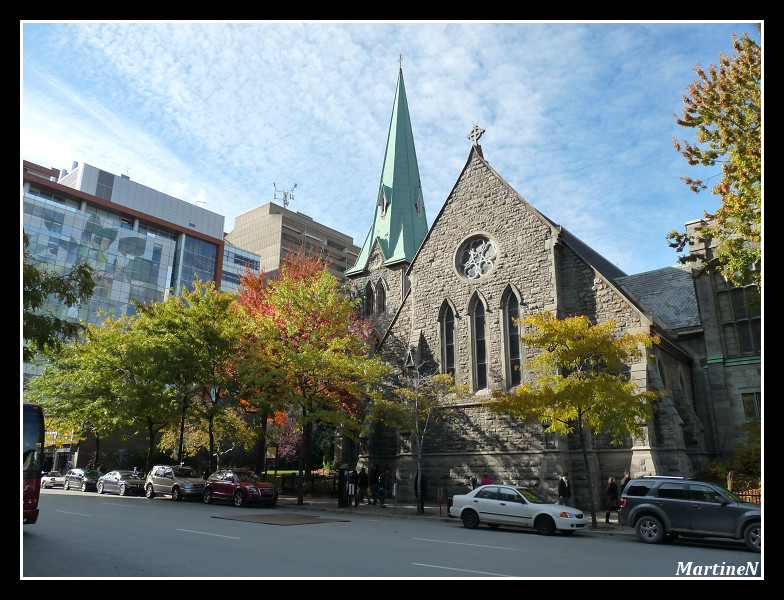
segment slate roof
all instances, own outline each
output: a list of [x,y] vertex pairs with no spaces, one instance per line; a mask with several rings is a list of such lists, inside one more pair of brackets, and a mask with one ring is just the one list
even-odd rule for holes
[[674,330],[701,326],[701,321],[693,279],[689,271],[683,268],[675,267],[664,268],[639,274],[616,278],[616,282],[654,312],[667,326]]

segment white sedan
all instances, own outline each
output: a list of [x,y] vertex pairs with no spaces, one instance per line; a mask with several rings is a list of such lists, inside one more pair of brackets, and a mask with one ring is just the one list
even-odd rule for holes
[[64,476],[60,473],[56,471],[52,471],[44,474],[41,479],[41,488],[51,488],[56,486],[63,487],[64,485]]
[[496,485],[492,484],[479,487],[467,494],[454,496],[449,509],[450,516],[461,519],[466,528],[475,528],[484,522],[492,528],[507,525],[534,527],[540,534],[551,535],[557,530],[568,535],[587,526],[587,520],[583,512],[575,508],[551,503],[546,499],[530,489],[508,485]]

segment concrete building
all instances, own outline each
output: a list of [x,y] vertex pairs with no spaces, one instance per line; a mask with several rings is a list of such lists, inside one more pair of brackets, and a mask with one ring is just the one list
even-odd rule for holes
[[327,253],[329,271],[341,282],[345,281],[345,272],[349,266],[353,264],[359,251],[351,237],[317,222],[307,215],[270,202],[234,217],[234,229],[225,236],[227,242],[256,254],[260,257],[260,268],[267,276],[273,276],[280,266],[281,259],[303,246],[314,251]]

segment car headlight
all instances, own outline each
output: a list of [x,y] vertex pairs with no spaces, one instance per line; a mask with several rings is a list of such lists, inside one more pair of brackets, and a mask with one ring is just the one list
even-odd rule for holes
[[247,487],[248,491],[253,492],[255,492],[254,493],[258,491],[256,487]]
[[564,511],[565,512],[560,512],[558,516],[564,518],[577,518],[577,515],[573,513],[566,512]]

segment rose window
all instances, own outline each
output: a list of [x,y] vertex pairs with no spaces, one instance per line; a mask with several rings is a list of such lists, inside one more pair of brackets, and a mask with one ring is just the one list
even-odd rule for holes
[[473,238],[463,245],[458,253],[458,269],[460,274],[471,280],[475,280],[480,278],[490,272],[494,265],[497,254],[497,250],[494,243],[486,238]]

